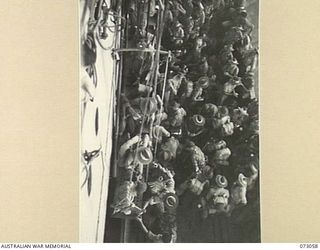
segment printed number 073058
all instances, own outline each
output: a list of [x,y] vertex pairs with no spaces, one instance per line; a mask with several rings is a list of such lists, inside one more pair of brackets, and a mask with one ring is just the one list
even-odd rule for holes
[[300,244],[300,248],[315,248],[313,249],[318,248],[318,244]]

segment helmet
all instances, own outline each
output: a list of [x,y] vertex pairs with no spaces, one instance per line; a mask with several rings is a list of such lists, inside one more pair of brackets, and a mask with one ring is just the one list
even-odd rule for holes
[[153,160],[153,154],[150,148],[146,147],[140,147],[139,149],[138,147],[137,154],[137,159],[141,164],[145,165],[150,164]]
[[217,175],[215,180],[218,187],[223,188],[227,187],[228,186],[228,182],[225,176],[219,175]]
[[164,195],[163,200],[165,209],[171,211],[176,209],[178,205],[179,201],[178,196],[176,194],[172,193],[168,193]]

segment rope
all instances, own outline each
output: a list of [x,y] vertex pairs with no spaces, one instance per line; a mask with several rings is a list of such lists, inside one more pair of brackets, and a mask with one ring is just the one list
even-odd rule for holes
[[[146,119],[146,115],[149,103],[151,103],[150,102],[149,98],[148,101],[147,101],[143,111],[143,116],[139,133],[140,140],[138,144],[139,145],[142,139],[142,134],[143,132]],[[153,80],[155,70],[153,68],[157,69],[156,68],[155,65],[155,61],[152,57],[152,63],[151,69],[152,74],[150,78],[150,80],[149,78],[147,84],[149,87],[149,82],[152,82]],[[149,49],[130,49],[130,51],[135,50],[133,51],[138,51],[147,52],[145,51]],[[136,162],[137,155],[137,151],[139,147],[137,147],[134,154],[134,162]],[[149,89],[149,92],[147,96],[147,98],[148,98],[152,97],[150,96],[152,92]],[[153,50],[149,51],[153,53],[152,56],[153,58],[154,56],[155,50]],[[157,35],[157,42],[159,45],[159,39]],[[154,88],[154,93],[156,93],[156,88]],[[158,17],[158,23],[159,21],[159,15]],[[158,45],[157,52],[159,48],[159,46]],[[120,51],[126,51],[124,49]],[[128,52],[128,49],[127,50]],[[154,94],[153,95],[154,97]]]
[[[156,98],[156,94],[158,77],[160,53],[161,52],[160,47],[161,49],[161,39],[164,27],[164,23],[163,21],[164,13],[161,9],[159,15],[158,13],[157,24],[157,28],[158,34],[157,32],[156,46],[156,50],[152,49],[153,50],[147,49],[142,50],[136,49],[131,49],[129,50],[134,51],[153,52],[152,56],[154,57],[154,51],[156,55],[156,56],[155,60],[152,60],[152,64],[151,68],[155,68],[151,70],[152,74],[149,80],[149,82],[154,82],[153,95],[152,93],[153,98]],[[146,114],[148,106],[150,100],[148,100],[144,109],[143,113],[143,117],[139,133],[140,140],[139,144],[141,142],[142,138],[142,131],[143,133],[146,118]],[[139,147],[137,147],[135,151],[134,158],[134,162],[136,162],[137,155],[137,151]],[[152,122],[151,124],[149,134],[149,135],[152,140]],[[147,94],[147,98],[150,98],[151,91]],[[149,172],[149,166],[147,166],[147,172]],[[164,54],[169,54],[169,52],[165,52]],[[128,49],[126,50],[121,50],[124,51],[129,51]],[[162,97],[162,104],[163,102],[163,95]],[[161,108],[162,110],[162,105]]]
[[[157,24],[158,32],[156,44],[156,57],[155,59],[156,63],[155,74],[154,85],[154,89],[157,90],[157,84],[159,67],[160,53],[161,41],[163,30],[163,22],[161,26],[161,22],[163,21],[163,12],[161,9],[159,15],[158,13]],[[154,91],[153,95],[155,98],[156,94],[156,91]]]
[[[160,8],[158,15],[157,22],[158,31],[156,49],[156,60],[155,58],[156,63],[155,74],[154,85],[154,89],[157,90],[158,80],[159,65],[160,57],[160,52],[162,36],[164,28],[164,21],[163,23],[164,15],[164,11]],[[158,139],[156,137],[156,141],[155,154],[156,152]],[[162,110],[163,100],[163,95],[162,98],[162,103],[160,109],[161,110]],[[154,91],[153,96],[154,97],[156,97],[156,91]],[[152,126],[150,129],[150,135],[152,131]],[[163,5],[162,4],[161,0],[159,0],[161,5]],[[166,77],[167,72],[165,74],[165,79]],[[169,58],[168,56],[167,60]],[[166,70],[167,71],[167,67]]]
[[[118,151],[117,153],[118,146],[119,126],[119,122],[120,106],[119,101],[121,96],[122,84],[122,62],[123,58],[121,57],[120,61],[118,61],[114,60],[114,82],[116,86],[114,89],[115,95],[117,95],[115,105],[116,112],[115,113],[115,125],[116,123],[115,130],[115,137],[114,148],[117,150],[113,150],[114,159],[113,170],[113,174],[112,172],[113,177],[117,177]],[[116,32],[115,35],[115,46],[117,47],[121,47],[121,36],[120,32]],[[121,8],[122,2],[121,0],[117,2],[117,10],[120,14],[121,12]],[[122,19],[118,19],[117,22],[121,23]],[[125,27],[127,27],[128,23],[127,21]]]
[[[169,61],[171,57],[170,52],[168,58],[167,56],[166,65],[164,79],[164,81],[162,91],[161,100],[163,104],[164,99],[166,85],[167,83],[167,79],[168,69]],[[157,132],[156,138],[155,151],[154,153],[156,157],[158,143],[160,131],[159,129]],[[163,105],[160,107],[160,111],[159,114],[160,112],[160,116],[163,110]],[[161,121],[160,119],[156,125],[160,125]]]
[[[156,68],[152,70],[153,74],[152,75],[152,80],[154,80],[154,90],[152,94],[153,98],[157,97],[156,96],[157,84],[159,65],[160,50],[161,44],[161,39],[163,31],[164,24],[163,19],[164,13],[161,9],[159,15],[158,13],[157,23],[158,31],[156,45],[156,57],[154,61],[153,59],[154,64],[153,67]],[[144,127],[145,120],[146,118],[146,114],[149,102],[151,101],[149,100],[148,100],[143,113],[143,118],[141,126],[139,135],[140,137],[141,138]],[[134,158],[134,160],[136,160],[137,152],[137,150],[136,150]],[[151,138],[151,133],[150,133],[152,128],[150,128],[150,131],[149,134]],[[149,93],[148,96],[149,98],[149,95],[152,93]]]
[[122,48],[118,49],[114,49],[115,52],[143,52],[154,53],[158,51],[161,54],[169,54],[169,52],[168,51],[153,49],[147,48],[143,49],[133,48]]
[[148,5],[147,15],[147,19],[146,30],[145,29],[146,34],[146,38],[147,38],[148,32],[149,23],[150,15],[151,4],[151,0],[149,0]]

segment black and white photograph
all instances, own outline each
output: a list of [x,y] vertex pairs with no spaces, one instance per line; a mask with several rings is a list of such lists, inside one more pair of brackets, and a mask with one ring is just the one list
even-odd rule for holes
[[81,145],[79,150],[80,166],[80,242],[113,243],[261,243],[260,216],[260,184],[259,89],[259,0],[79,0],[80,60],[79,66],[80,78],[79,86],[81,111],[79,115]]

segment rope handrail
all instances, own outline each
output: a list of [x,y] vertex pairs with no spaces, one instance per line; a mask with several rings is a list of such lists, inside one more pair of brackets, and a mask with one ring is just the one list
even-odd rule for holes
[[[113,49],[114,52],[141,52],[156,53],[158,50],[157,49],[153,49],[145,48],[147,49],[131,48],[120,48],[118,49]],[[159,49],[160,54],[164,54],[167,55],[171,52],[169,51],[160,50]]]

